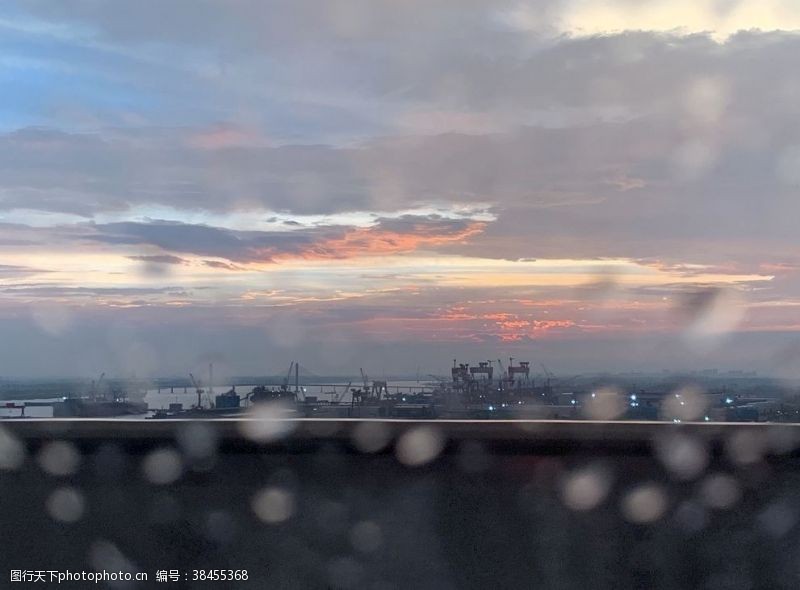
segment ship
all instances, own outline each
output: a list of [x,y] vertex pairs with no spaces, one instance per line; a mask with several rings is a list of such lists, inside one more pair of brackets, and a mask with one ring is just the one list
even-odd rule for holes
[[94,418],[139,415],[147,413],[147,403],[131,401],[124,399],[96,399],[88,397],[65,397],[60,401],[52,404],[54,418]]
[[106,387],[103,393],[99,393],[100,386],[104,379],[106,373],[102,373],[98,379],[91,382],[89,396],[65,396],[59,401],[52,403],[53,417],[58,418],[99,418],[138,415],[145,414],[148,408],[144,401],[136,401],[140,395],[138,391],[129,396],[129,389],[117,384]]

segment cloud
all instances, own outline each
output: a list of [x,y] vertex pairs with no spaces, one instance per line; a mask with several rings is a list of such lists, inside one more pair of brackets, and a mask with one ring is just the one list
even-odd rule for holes
[[[720,44],[701,35],[690,38],[634,32],[613,37],[564,40],[508,70],[529,87],[475,82],[475,92],[499,88],[508,99],[547,108],[586,109],[597,103],[620,104],[631,114],[623,119],[547,127],[526,127],[485,135],[453,134],[376,138],[355,146],[291,145],[226,149],[220,155],[189,146],[195,129],[108,130],[87,135],[34,128],[4,135],[0,147],[0,208],[35,208],[89,215],[104,211],[122,213],[130,206],[168,206],[184,212],[284,210],[318,215],[335,211],[395,211],[432,203],[464,205],[489,203],[497,219],[471,245],[453,244],[454,251],[513,258],[544,256],[621,256],[710,261],[739,249],[744,253],[756,246],[767,257],[793,243],[796,188],[783,172],[800,128],[791,114],[800,83],[790,58],[799,49],[796,35],[747,33]],[[276,249],[277,253],[319,243],[298,232],[272,236],[208,235],[215,245],[198,253],[207,256],[237,256],[236,251]],[[463,100],[478,105],[486,99],[461,86]],[[597,91],[596,80],[613,81],[619,92]],[[495,74],[519,58],[509,58],[494,65]],[[154,240],[169,251],[171,238],[162,236]],[[530,68],[530,75],[519,75],[519,67]],[[333,241],[342,233],[326,230]]]
[[0,280],[4,279],[25,277],[42,273],[47,272],[47,271],[39,269],[22,266],[0,264]]
[[137,255],[135,256],[128,256],[129,259],[153,264],[181,265],[187,264],[188,261],[179,257],[171,255]]
[[[792,329],[800,288],[796,255],[800,77],[796,64],[800,35],[784,31],[736,31],[739,27],[797,28],[797,9],[777,2],[536,0],[331,1],[323,6],[259,1],[176,0],[154,12],[146,2],[120,9],[98,2],[11,1],[0,8],[4,37],[2,66],[15,83],[6,85],[0,127],[0,279],[18,280],[45,266],[54,270],[44,285],[37,276],[3,287],[2,322],[24,336],[17,310],[48,305],[83,309],[64,323],[58,309],[46,323],[79,339],[105,335],[116,323],[143,324],[140,346],[164,353],[181,372],[192,361],[184,351],[235,334],[237,358],[263,358],[264,351],[288,351],[259,334],[275,325],[297,325],[299,351],[308,341],[348,343],[352,359],[377,354],[383,342],[403,342],[395,358],[411,364],[416,353],[431,359],[461,353],[468,344],[519,347],[572,340],[572,345],[547,350],[609,360],[613,346],[579,346],[606,336],[672,335],[698,322],[675,312],[683,294],[708,292],[730,282],[739,309],[754,305],[734,330]],[[622,347],[633,359],[662,358],[656,342],[651,351]],[[173,344],[178,325],[194,336],[183,347]],[[724,307],[715,298],[700,311]],[[28,348],[50,350],[47,340]]]
[[79,296],[84,297],[123,296],[160,295],[165,294],[176,296],[186,296],[186,291],[177,287],[144,288],[136,287],[78,287],[56,286],[11,286],[9,287],[0,287],[0,291],[10,295],[21,295],[40,298],[69,297]]
[[[464,242],[483,231],[486,223],[464,219],[448,219],[437,215],[427,216],[404,215],[398,218],[379,218],[369,227],[324,226],[287,231],[240,231],[217,227],[156,220],[147,223],[125,222],[89,226],[83,239],[115,245],[153,246],[169,252],[221,258],[238,263],[267,262],[296,259],[343,259],[362,256],[408,253],[424,248],[436,249],[441,246]],[[205,261],[206,266],[221,268],[224,263]],[[181,259],[173,255],[160,256],[171,261]],[[133,256],[128,258],[143,259],[152,257]]]
[[227,123],[220,123],[209,129],[200,131],[189,137],[187,141],[189,146],[206,150],[216,150],[246,147],[255,147],[261,145],[266,145],[265,140],[252,130]]
[[438,216],[424,217],[408,215],[393,219],[379,218],[373,226],[362,228],[352,228],[337,236],[329,236],[309,244],[298,252],[284,253],[276,258],[291,258],[297,256],[306,259],[343,259],[361,256],[402,254],[424,249],[436,250],[442,246],[463,243],[480,234],[487,225],[483,221],[445,219]]
[[243,267],[222,261],[211,260],[204,260],[203,264],[211,268],[233,271],[240,271],[247,270]]
[[[499,55],[489,51],[466,52],[463,46],[439,48],[420,66],[387,73],[378,65],[365,66],[362,75],[380,87],[363,91],[390,98],[369,98],[383,110],[374,114],[382,124],[367,135],[357,131],[344,143],[263,142],[269,126],[255,121],[196,121],[186,125],[97,126],[89,132],[71,132],[52,127],[25,128],[0,135],[0,210],[38,209],[90,217],[107,212],[121,213],[133,207],[168,207],[192,212],[279,211],[303,214],[362,211],[398,211],[432,203],[491,203],[500,208],[517,205],[548,206],[569,202],[595,202],[624,191],[639,194],[696,192],[690,197],[704,205],[715,203],[709,192],[758,190],[778,193],[792,190],[791,166],[796,148],[793,109],[800,95],[800,76],[792,58],[800,49],[800,36],[786,33],[740,33],[722,44],[704,35],[683,36],[648,32],[632,32],[615,35],[563,39],[530,49],[520,44]],[[392,125],[416,113],[431,113],[438,122],[433,134],[418,126]],[[300,126],[311,134],[321,123],[314,117]],[[462,113],[466,117],[447,117],[446,113]],[[475,126],[475,116],[489,124]]]
[[579,35],[590,35],[628,30],[640,30],[698,32],[713,31],[716,37],[723,39],[737,31],[760,28],[766,30],[800,28],[800,10],[793,3],[780,0],[760,0],[756,2],[737,0],[651,0],[644,2],[627,2],[623,0],[600,2],[592,0],[569,0],[552,3],[544,2],[544,11],[540,2],[521,2],[511,11],[505,14],[505,22],[521,30]]
[[216,227],[176,222],[155,220],[150,222],[124,222],[94,225],[85,235],[85,239],[115,245],[144,245],[153,246],[169,252],[216,257],[238,262],[271,262],[274,253],[296,251],[311,242],[312,237],[307,233],[239,231]]

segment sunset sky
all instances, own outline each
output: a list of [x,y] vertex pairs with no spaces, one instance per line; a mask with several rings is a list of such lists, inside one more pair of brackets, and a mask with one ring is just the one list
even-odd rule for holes
[[561,372],[722,368],[800,376],[800,9],[796,0],[403,0],[183,0],[130,2],[9,0],[0,11],[0,376],[181,375],[213,360],[222,374],[276,374],[295,359],[316,374],[446,372],[455,357],[468,362],[512,356]]

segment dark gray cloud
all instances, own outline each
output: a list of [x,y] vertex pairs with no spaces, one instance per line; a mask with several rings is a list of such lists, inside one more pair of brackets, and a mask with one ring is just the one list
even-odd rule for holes
[[[172,252],[217,257],[239,262],[251,262],[255,261],[268,262],[276,252],[296,252],[312,243],[314,237],[311,233],[239,231],[216,227],[164,221],[153,221],[148,223],[138,222],[125,222],[95,225],[90,233],[85,234],[86,239],[109,244],[124,245],[148,245]],[[342,229],[326,230],[340,234]]]
[[467,231],[475,222],[471,219],[458,219],[448,218],[438,214],[422,215],[407,214],[392,218],[382,217],[376,218],[374,227],[377,231],[394,232],[400,234],[420,235],[419,234],[435,236],[437,234],[447,235]]
[[47,271],[24,266],[8,265],[0,264],[0,279],[19,278],[42,273]]
[[129,259],[143,262],[153,264],[182,265],[188,263],[185,259],[172,255],[165,255],[142,255],[128,256]]
[[[623,192],[639,196],[637,207],[673,215],[684,206],[680,198],[664,205],[664,195],[685,196],[701,214],[720,212],[724,201],[728,216],[771,215],[773,223],[783,221],[800,181],[794,173],[800,125],[794,115],[800,94],[800,74],[792,61],[800,46],[800,36],[783,33],[742,33],[721,44],[703,35],[681,36],[642,32],[558,41],[532,51],[518,51],[495,56],[459,51],[460,61],[434,53],[429,61],[435,66],[427,79],[420,68],[405,68],[418,79],[403,82],[404,90],[380,116],[400,125],[393,130],[403,136],[386,136],[338,145],[269,145],[269,129],[224,126],[99,128],[90,133],[70,133],[54,129],[30,128],[0,135],[0,210],[24,208],[91,216],[100,212],[123,212],[131,206],[165,206],[183,210],[233,211],[250,209],[312,214],[362,210],[400,210],[422,204],[488,202],[500,208],[592,203]],[[431,94],[436,78],[459,78],[443,95]],[[429,123],[400,124],[405,115],[419,110]],[[452,133],[431,136],[427,131],[447,129],[450,111],[457,113]],[[762,198],[782,201],[765,208],[757,205],[756,192]],[[550,114],[543,119],[530,113],[543,110]],[[486,135],[486,125],[499,131]],[[615,116],[599,112],[611,108]]]
[[31,286],[20,286],[0,287],[0,291],[10,295],[21,295],[29,297],[39,297],[43,298],[83,296],[87,297],[110,296],[130,296],[157,295],[186,296],[187,292],[179,287],[161,287],[153,288],[131,287],[77,287],[55,286]]
[[[513,105],[529,108],[539,106],[626,104],[649,105],[669,100],[688,72],[734,71],[743,51],[752,59],[754,46],[763,44],[765,36],[739,35],[721,46],[704,35],[678,36],[644,32],[582,38],[552,37],[559,25],[560,9],[576,4],[567,0],[501,0],[489,3],[473,0],[395,1],[337,0],[323,6],[287,3],[280,0],[224,2],[179,0],[157,10],[147,1],[121,12],[114,7],[78,1],[53,3],[38,1],[9,3],[25,16],[62,27],[76,27],[78,40],[159,64],[170,63],[173,67],[160,70],[149,64],[166,87],[177,93],[175,78],[187,77],[191,83],[212,89],[211,100],[237,100],[236,105],[249,107],[259,100],[292,97],[299,111],[311,103],[348,103],[343,110],[370,109],[370,101],[393,104],[399,100],[459,108]],[[505,26],[503,17],[523,7],[541,23],[540,32]],[[791,62],[790,53],[776,51],[779,67]],[[628,8],[626,0],[603,3]],[[769,76],[765,70],[745,75]],[[319,113],[310,108],[309,123]],[[668,30],[685,23],[675,22]]]
[[66,133],[56,130],[31,128],[0,135],[0,210],[24,208],[88,216],[105,211],[123,211],[134,205],[157,205],[193,210],[230,211],[242,208],[263,208],[301,213],[319,213],[370,208],[370,200],[364,177],[352,171],[352,150],[340,150],[324,146],[298,146],[212,150],[193,148],[189,143],[193,132],[185,130],[157,130],[135,133],[116,131],[87,134]]
[[[482,230],[483,224],[467,219],[451,219],[436,215],[425,216],[405,215],[397,218],[378,218],[368,227],[336,226],[319,226],[287,231],[243,231],[204,225],[154,220],[147,222],[125,222],[86,225],[81,240],[123,246],[151,246],[169,252],[221,258],[234,262],[271,262],[280,257],[325,258],[347,258],[357,255],[369,255],[375,251],[382,253],[413,251],[421,244],[433,247]],[[206,261],[206,265],[222,269],[222,262]],[[141,261],[154,256],[128,256]],[[172,254],[166,254],[168,260],[181,259]],[[230,265],[224,265],[230,270],[235,269]]]

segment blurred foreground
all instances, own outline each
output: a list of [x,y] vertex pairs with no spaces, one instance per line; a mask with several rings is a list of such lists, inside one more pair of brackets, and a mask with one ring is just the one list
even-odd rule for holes
[[[149,572],[151,582],[108,585],[121,588],[150,587],[157,571],[180,570],[176,588],[518,588],[796,588],[799,582],[800,518],[798,459],[799,428],[785,425],[758,425],[568,422],[552,423],[266,420],[164,421],[130,423],[126,421],[12,421],[0,429],[0,482],[4,501],[0,524],[8,542],[0,556],[3,570],[110,570]],[[248,570],[248,581],[192,581],[192,570]]]

